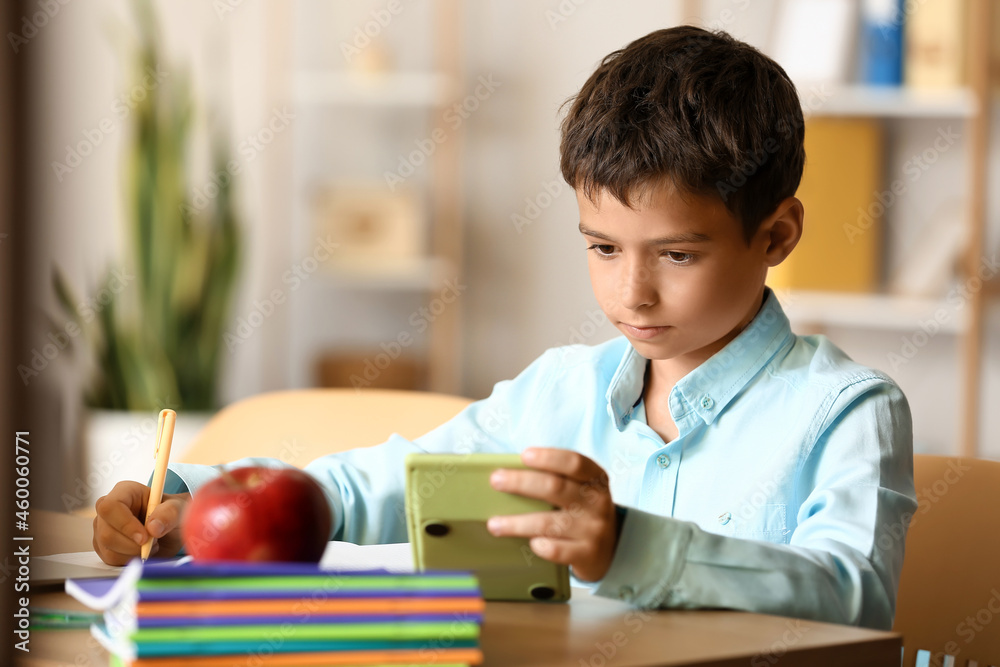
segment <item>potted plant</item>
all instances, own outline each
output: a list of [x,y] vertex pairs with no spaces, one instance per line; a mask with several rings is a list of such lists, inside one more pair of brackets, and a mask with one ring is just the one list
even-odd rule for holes
[[[211,191],[217,194],[199,207],[192,206],[186,158],[193,110],[188,79],[172,75],[150,87],[148,73],[162,70],[154,13],[148,0],[135,2],[140,37],[133,64],[135,81],[147,80],[145,96],[130,96],[129,135],[125,164],[126,186],[127,251],[122,270],[107,269],[97,289],[98,297],[80,301],[58,269],[53,274],[54,289],[63,312],[82,330],[95,369],[84,395],[83,466],[72,493],[64,494],[63,505],[89,505],[121,479],[148,479],[158,411],[166,406],[179,412],[174,444],[190,439],[215,408],[223,334],[233,294],[241,240],[234,207],[231,178],[221,179]],[[214,146],[215,173],[227,173],[225,144]]]

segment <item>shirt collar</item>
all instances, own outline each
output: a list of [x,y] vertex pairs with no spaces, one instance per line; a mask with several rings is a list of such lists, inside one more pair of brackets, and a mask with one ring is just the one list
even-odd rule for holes
[[[684,405],[695,412],[707,424],[711,424],[728,404],[764,366],[784,344],[791,333],[789,322],[771,287],[765,286],[763,305],[748,326],[722,349],[678,381],[670,394],[676,392]],[[618,430],[622,430],[631,418],[632,411],[642,398],[647,360],[628,344],[607,391],[608,410]],[[675,420],[681,418],[682,414],[673,414]]]

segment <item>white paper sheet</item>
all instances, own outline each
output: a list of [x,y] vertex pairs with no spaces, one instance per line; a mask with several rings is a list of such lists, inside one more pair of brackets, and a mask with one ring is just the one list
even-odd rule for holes
[[[95,568],[107,571],[119,571],[123,567],[108,565],[102,561],[95,551],[90,550],[82,552],[72,552],[32,558],[32,563],[36,564],[41,562],[56,563]],[[106,574],[102,576],[110,576]]]
[[355,570],[374,569],[383,569],[393,572],[414,572],[414,566],[410,543],[401,543],[374,545],[358,545],[347,542],[330,541],[328,544],[320,562],[322,568],[327,569]]
[[[414,572],[410,543],[375,545],[357,545],[352,543],[332,541],[328,543],[321,560],[321,566],[325,569],[359,570],[372,569],[383,569],[395,572]],[[78,579],[115,576],[124,568],[109,565],[103,562],[93,550],[81,552],[72,552],[32,558],[31,580],[37,582],[53,582],[70,578]]]

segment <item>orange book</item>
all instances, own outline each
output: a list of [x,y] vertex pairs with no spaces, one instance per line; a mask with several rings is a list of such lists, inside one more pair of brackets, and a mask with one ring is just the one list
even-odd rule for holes
[[318,615],[346,615],[392,613],[441,613],[482,612],[486,605],[482,598],[459,597],[453,598],[412,598],[358,598],[313,600],[285,599],[220,600],[202,601],[194,605],[189,601],[172,601],[138,602],[135,607],[135,615],[140,618],[157,617],[193,617],[295,615],[305,612]]
[[[315,667],[336,666],[340,667],[389,665],[398,666],[430,664],[443,665],[461,664],[474,665],[482,663],[483,657],[481,650],[464,648],[450,649],[433,649],[382,651],[352,651],[305,653],[273,653],[262,660],[261,664],[270,667]],[[247,667],[248,655],[242,655],[154,658],[145,658],[126,662],[112,658],[111,667],[190,667],[193,663],[201,667]]]

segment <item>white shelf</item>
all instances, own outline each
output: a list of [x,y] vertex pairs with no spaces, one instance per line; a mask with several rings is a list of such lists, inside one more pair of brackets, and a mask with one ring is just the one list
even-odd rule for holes
[[294,92],[296,103],[302,105],[358,106],[365,107],[434,107],[443,105],[452,99],[455,88],[454,82],[447,75],[435,72],[398,72],[379,74],[370,74],[319,70],[321,71],[299,71],[295,73]]
[[807,117],[879,117],[902,118],[972,118],[978,110],[974,97],[969,89],[956,89],[936,91],[916,90],[903,87],[852,85],[835,88],[827,99],[822,99],[822,92],[815,93],[816,101],[811,104],[808,90],[799,92],[806,105],[803,111]]
[[879,294],[847,293],[798,290],[773,289],[790,321],[794,323],[849,327],[875,330],[914,331],[921,329],[921,325],[935,319],[937,315],[944,313],[937,321],[941,332],[956,334],[966,330],[966,308],[960,308],[942,299],[937,299]]
[[380,291],[430,291],[442,288],[446,277],[453,274],[449,271],[449,262],[443,258],[435,257],[421,257],[411,261],[376,264],[368,262],[352,264],[332,260],[322,271],[317,272],[317,286],[324,289],[354,289]]

